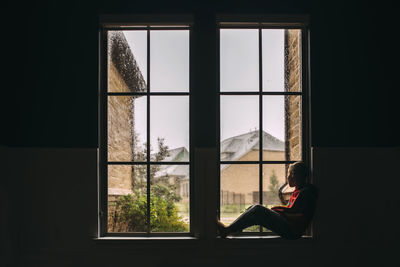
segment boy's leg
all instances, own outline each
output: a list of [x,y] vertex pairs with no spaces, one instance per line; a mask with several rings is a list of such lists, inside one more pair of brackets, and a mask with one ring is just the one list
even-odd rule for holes
[[281,236],[290,238],[291,232],[289,225],[287,221],[283,216],[278,213],[267,208],[261,205],[254,205],[249,208],[231,224],[228,228],[228,232],[231,233],[237,232],[254,225],[260,225],[276,233]]

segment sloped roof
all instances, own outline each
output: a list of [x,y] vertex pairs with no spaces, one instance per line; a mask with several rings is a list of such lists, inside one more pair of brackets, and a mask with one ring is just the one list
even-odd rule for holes
[[163,161],[175,161],[179,162],[184,161],[188,161],[189,159],[189,154],[186,148],[184,147],[181,147],[177,148],[169,150],[169,156],[164,159]]
[[158,177],[167,176],[165,175],[180,177],[184,178],[188,178],[189,176],[189,165],[163,165],[161,169],[157,172],[155,176]]
[[[248,133],[236,136],[226,139],[221,142],[221,160],[228,161],[234,161],[238,160],[250,151],[259,149],[259,131],[257,130]],[[161,170],[155,174],[159,177],[168,175],[173,176],[179,176],[187,178],[189,177],[189,169],[188,165],[162,165]],[[283,141],[263,131],[263,150],[274,151],[285,151],[285,145]],[[189,160],[189,153],[185,147],[178,148],[169,150],[170,155],[162,161],[172,161],[181,162]],[[229,166],[229,164],[221,165],[221,170]]]
[[128,87],[132,92],[137,92],[144,91],[146,87],[145,81],[139,68],[129,45],[122,31],[110,31],[108,38],[108,51],[109,57],[111,61],[115,66]]
[[[221,160],[228,161],[233,161],[238,160],[250,151],[259,149],[259,131],[257,130],[248,133],[236,136],[226,139],[221,142]],[[264,131],[262,132],[263,138],[263,150],[276,151],[285,151],[285,146],[284,142],[273,136]]]
[[[161,167],[159,171],[155,174],[156,177],[160,177],[168,175],[170,176],[174,176],[181,177],[185,179],[189,179],[189,165],[161,165]],[[169,156],[162,160],[164,162],[171,162],[169,161],[178,162],[188,162],[189,160],[189,154],[188,150],[184,147],[180,147],[173,149],[169,150]]]

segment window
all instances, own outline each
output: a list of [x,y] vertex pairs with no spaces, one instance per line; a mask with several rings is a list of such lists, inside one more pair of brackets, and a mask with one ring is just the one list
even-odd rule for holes
[[[107,81],[104,104],[104,111],[107,115],[106,133],[103,147],[107,152],[105,163],[107,182],[107,194],[104,221],[107,233],[129,233],[139,235],[148,235],[156,233],[188,233],[190,229],[190,204],[188,188],[190,181],[189,132],[189,45],[190,27],[185,25],[167,27],[161,26],[145,25],[118,29],[106,28],[104,32],[107,52]],[[183,186],[184,190],[178,190]]]
[[[304,96],[302,78],[302,30],[298,28],[273,26],[260,24],[256,25],[222,23],[219,28],[219,60],[220,150],[220,180],[220,218],[224,223],[229,224],[234,220],[248,207],[253,204],[260,204],[270,207],[282,204],[292,191],[287,185],[286,177],[289,164],[304,159],[303,155],[307,154],[303,145],[302,105]],[[245,230],[246,234],[254,231],[257,235],[264,234],[271,234],[269,230],[262,227],[255,226]]]
[[[228,19],[234,23],[220,22],[201,30],[203,20],[172,21],[168,19],[153,23],[116,22],[105,19],[101,29],[100,67],[99,184],[100,236],[198,236],[199,231],[211,232],[213,228],[201,226],[205,219],[195,209],[205,208],[209,214],[220,213],[221,219],[228,224],[233,220],[249,205],[259,203],[268,206],[279,204],[291,192],[286,183],[287,165],[298,160],[309,162],[307,82],[306,53],[306,28],[303,22],[246,23]],[[194,153],[197,148],[204,146],[204,138],[209,143],[214,143],[217,168],[208,179],[195,172],[195,164],[203,158]],[[198,191],[212,184],[205,179],[217,181],[217,186],[212,191],[219,195],[214,211],[205,204],[212,198]],[[266,229],[251,227],[243,235],[267,235],[272,234]],[[198,64],[201,60],[214,58],[212,45],[215,40],[218,44],[215,61]],[[204,126],[208,120],[219,124],[216,128]],[[208,34],[213,28],[217,35]],[[216,75],[207,76],[215,70]]]

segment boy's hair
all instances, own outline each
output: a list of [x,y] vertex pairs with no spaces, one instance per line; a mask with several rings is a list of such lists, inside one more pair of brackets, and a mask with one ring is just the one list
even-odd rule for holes
[[309,175],[309,169],[307,165],[304,162],[300,161],[298,162],[294,162],[296,163],[291,164],[291,167],[297,178],[298,179],[303,182],[307,182],[306,181]]

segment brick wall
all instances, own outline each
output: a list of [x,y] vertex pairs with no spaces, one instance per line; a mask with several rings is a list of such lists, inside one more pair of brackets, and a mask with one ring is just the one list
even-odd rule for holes
[[[232,194],[244,194],[244,204],[253,204],[254,202],[253,192],[259,192],[259,168],[257,164],[232,164],[221,171],[221,191],[229,192]],[[284,184],[286,179],[285,174],[285,165],[279,164],[267,164],[263,166],[263,191],[269,191],[268,187],[270,183],[270,177],[274,171],[277,178],[280,185]],[[284,151],[268,151],[263,151],[263,156],[265,160],[281,160],[284,156]],[[259,150],[252,150],[241,158],[240,161],[258,160]],[[230,202],[226,198],[225,202]],[[268,205],[273,203],[264,203]],[[276,204],[281,204],[277,202]]]
[[[285,83],[286,91],[295,92],[300,92],[302,89],[302,82],[301,78],[302,74],[301,61],[301,30],[286,30],[286,45],[285,49],[286,59],[286,72]],[[286,148],[287,154],[286,156],[288,160],[301,160],[301,150],[302,152],[301,141],[301,96],[287,96],[285,102],[286,108],[288,112],[286,114]]]
[[[132,97],[122,96],[112,96],[108,98],[108,161],[132,161],[133,131],[133,104]],[[108,186],[111,194],[116,191],[124,190],[128,192],[131,190],[132,176],[132,170],[130,166],[109,166],[108,175]],[[130,90],[115,67],[111,62],[108,69],[108,78],[109,88],[113,88],[113,91],[124,92],[130,92]]]

